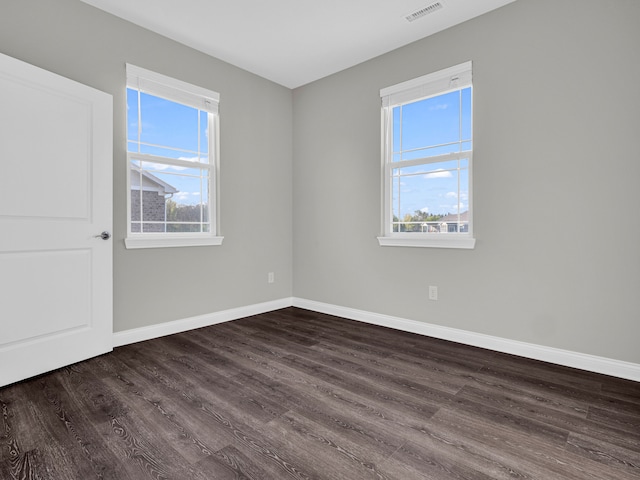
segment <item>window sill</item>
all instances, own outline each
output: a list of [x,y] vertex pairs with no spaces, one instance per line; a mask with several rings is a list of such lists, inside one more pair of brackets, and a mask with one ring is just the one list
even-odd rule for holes
[[198,236],[176,235],[167,235],[147,234],[145,235],[125,237],[125,245],[127,249],[156,248],[184,247],[197,246],[216,246],[222,244],[224,237],[220,236]]
[[448,236],[446,234],[442,236],[435,237],[431,236],[389,236],[377,237],[379,242],[380,246],[407,247],[447,248],[460,249],[474,249],[475,245],[475,238],[465,236],[461,238],[460,237]]

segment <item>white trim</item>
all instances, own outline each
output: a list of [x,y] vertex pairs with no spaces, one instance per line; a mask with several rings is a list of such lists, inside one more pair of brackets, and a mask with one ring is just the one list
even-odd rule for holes
[[[208,190],[209,188],[209,202],[215,201],[214,208],[209,208],[209,213],[211,224],[215,229],[215,233],[220,235],[221,231],[221,226],[220,215],[221,211],[220,168],[220,120],[219,115],[215,115],[210,119],[213,123],[211,132],[212,133],[209,144],[210,153],[215,155],[210,172]],[[213,196],[210,194],[213,187]],[[213,142],[213,150],[210,149]]]
[[293,297],[293,306],[305,309],[404,331],[488,349],[495,351],[584,370],[636,381],[640,381],[640,364],[633,363],[565,350],[517,341],[433,324],[344,307]]
[[474,249],[475,245],[476,239],[472,237],[459,234],[436,234],[433,236],[428,236],[418,233],[411,237],[389,235],[377,237],[380,246],[388,246],[421,247],[442,248],[463,249]]
[[189,236],[177,234],[150,233],[144,234],[131,234],[124,239],[126,249],[157,248],[180,247],[199,246],[217,246],[222,245],[224,236]]
[[130,64],[126,64],[126,82],[128,87],[138,90],[176,102],[188,105],[214,114],[218,114],[218,106],[220,99],[220,93],[195,85],[149,70]]
[[117,347],[234,320],[293,306],[308,310],[427,336],[546,362],[631,380],[640,382],[640,364],[633,363],[528,343],[412,320],[314,301],[296,297],[288,297],[272,301],[240,307],[204,315],[113,333],[113,346]]
[[469,87],[472,83],[472,61],[467,62],[415,78],[398,84],[383,88],[379,91],[384,106],[396,106],[411,101],[411,102],[437,95],[441,95],[451,91]]
[[213,313],[137,328],[113,333],[113,346],[117,347],[139,342],[203,327],[209,326],[276,310],[292,306],[292,300],[290,297],[277,300],[235,308]]

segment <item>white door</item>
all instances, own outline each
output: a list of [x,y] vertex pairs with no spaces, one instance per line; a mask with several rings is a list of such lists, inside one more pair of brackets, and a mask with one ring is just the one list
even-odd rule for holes
[[7,56],[0,54],[0,387],[8,384],[110,351],[112,346],[112,240],[99,238],[102,232],[112,232],[112,96]]

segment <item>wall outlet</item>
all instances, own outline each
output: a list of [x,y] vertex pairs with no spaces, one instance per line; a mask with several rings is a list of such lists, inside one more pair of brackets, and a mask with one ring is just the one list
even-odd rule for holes
[[275,282],[275,276],[274,272],[269,272],[268,275],[268,283],[271,284]]
[[429,300],[433,300],[434,301],[438,300],[438,287],[436,286],[429,286]]

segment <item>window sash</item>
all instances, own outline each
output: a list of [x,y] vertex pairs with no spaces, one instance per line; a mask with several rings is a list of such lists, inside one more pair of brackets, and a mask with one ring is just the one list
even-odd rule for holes
[[[197,112],[197,150],[193,150],[188,148],[181,148],[167,144],[162,144],[152,143],[142,140],[143,113],[142,103],[140,94],[142,91],[128,85],[127,91],[131,90],[136,93],[137,111],[137,130],[135,138],[129,138],[129,129],[127,129],[127,152],[135,152],[139,154],[143,154],[142,149],[154,149],[169,152],[177,152],[185,154],[192,154],[196,155],[198,159],[198,163],[211,163],[217,153],[214,148],[217,140],[217,120],[218,116],[217,113],[207,112],[201,109],[196,106],[185,104],[175,100],[165,98],[152,92],[143,92],[150,96],[163,99],[175,104],[193,109]],[[202,146],[202,117],[201,113],[205,113],[207,117],[206,133],[207,137],[207,149],[206,154],[203,153]],[[176,157],[165,157],[158,153],[150,153],[147,155],[152,155],[169,159],[173,159]],[[130,151],[130,147],[136,148]],[[201,161],[206,157],[206,161]]]
[[405,168],[413,166],[424,165],[435,163],[440,163],[455,160],[460,160],[466,158],[471,158],[473,150],[467,150],[460,152],[451,152],[451,153],[434,156],[424,157],[416,159],[393,161],[392,160],[385,162],[385,168],[393,169],[400,168]]
[[[192,170],[199,170],[207,175],[200,174],[200,178],[207,176],[206,185],[200,185],[200,194],[201,222],[188,222],[169,220],[162,221],[145,219],[142,210],[144,205],[140,204],[139,220],[133,220],[131,206],[133,192],[146,191],[141,181],[138,189],[129,184],[128,189],[129,200],[128,215],[128,236],[165,235],[181,235],[185,234],[198,235],[212,235],[215,224],[215,205],[213,205],[212,185],[215,185],[215,170],[212,165],[201,163],[132,152],[128,152],[127,156],[129,169],[133,169],[137,172],[147,172],[154,175],[163,171],[137,166],[132,162],[140,162],[181,167],[185,167]],[[165,232],[144,232],[142,228],[136,231],[132,230],[132,225],[153,224],[186,224],[191,223],[209,226],[208,232],[202,228],[200,232]],[[180,177],[180,173],[169,172],[168,175]],[[183,175],[194,179],[199,177],[189,174]],[[206,207],[206,215],[202,210]],[[130,172],[128,178],[130,183]]]
[[137,160],[148,163],[155,163],[181,167],[185,167],[191,169],[204,169],[213,170],[212,165],[209,163],[199,162],[155,155],[133,152],[126,152],[130,163],[133,160]]
[[[413,160],[401,162],[386,162],[384,170],[385,185],[384,212],[383,220],[385,236],[407,236],[411,237],[422,236],[442,237],[446,232],[431,233],[429,232],[394,232],[394,224],[404,223],[400,218],[398,223],[393,220],[394,213],[393,190],[393,182],[399,177],[392,174],[393,170],[415,166],[451,161],[459,161],[467,159],[468,163],[466,167],[460,167],[449,169],[458,173],[457,196],[458,204],[462,191],[459,177],[460,171],[467,171],[468,176],[469,210],[467,231],[463,232],[456,232],[451,235],[456,236],[473,236],[472,207],[472,173],[473,155],[471,151],[467,151],[443,155],[438,157],[429,157],[425,161]],[[401,175],[399,176],[425,175],[425,173]],[[457,213],[451,214],[459,216],[463,213],[458,209]]]

